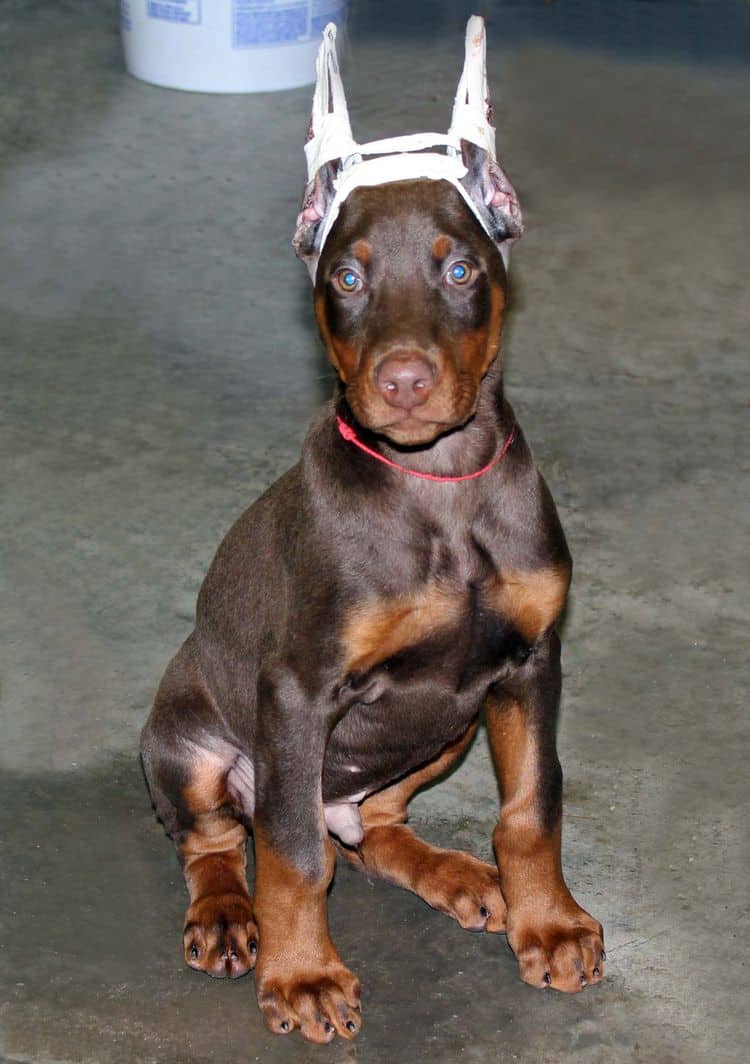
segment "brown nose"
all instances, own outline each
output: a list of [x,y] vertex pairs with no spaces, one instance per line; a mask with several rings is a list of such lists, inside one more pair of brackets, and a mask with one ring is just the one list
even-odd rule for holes
[[433,390],[435,379],[435,371],[431,363],[424,356],[407,351],[402,353],[389,355],[379,367],[376,373],[376,385],[386,402],[393,407],[409,410],[425,403]]

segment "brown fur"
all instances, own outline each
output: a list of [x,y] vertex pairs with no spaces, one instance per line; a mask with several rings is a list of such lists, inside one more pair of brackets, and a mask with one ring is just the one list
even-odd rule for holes
[[[215,975],[239,975],[255,964],[258,1001],[269,1029],[282,1034],[297,1027],[313,1043],[356,1034],[360,1024],[358,981],[341,961],[328,931],[326,900],[334,860],[328,825],[348,858],[366,871],[407,888],[469,929],[507,932],[526,981],[571,992],[603,977],[601,927],[576,905],[563,879],[560,853],[562,777],[554,743],[560,692],[559,642],[554,627],[563,610],[570,576],[570,557],[557,513],[506,399],[498,360],[507,285],[503,260],[456,190],[442,182],[411,181],[357,190],[346,200],[319,260],[314,307],[324,345],[339,377],[336,396],[309,431],[300,462],[253,504],[224,538],[200,592],[195,629],[168,667],[142,738],[143,764],[157,811],[178,845],[190,897],[184,936],[187,963]],[[469,743],[484,704],[500,787],[502,811],[493,837],[498,868],[454,850],[443,851],[420,840],[407,825],[407,802],[418,788],[451,768]],[[412,410],[386,402],[377,372],[390,359],[428,367],[432,388]],[[485,475],[466,483],[428,483],[382,464],[341,438],[336,418],[352,423],[371,451],[415,473],[457,477],[481,470],[510,437],[513,442]],[[314,209],[301,216],[298,249],[313,254],[316,221],[334,187],[327,169]],[[254,832],[256,892],[251,902],[244,876],[247,830]],[[491,177],[479,157],[467,159],[468,180],[482,196]],[[453,284],[449,270],[457,260],[472,266],[465,284]],[[349,293],[339,282],[343,270],[356,270],[360,281]]]

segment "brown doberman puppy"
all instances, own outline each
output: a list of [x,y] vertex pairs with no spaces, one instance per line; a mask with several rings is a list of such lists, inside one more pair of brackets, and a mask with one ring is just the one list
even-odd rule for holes
[[[157,813],[176,842],[190,895],[183,936],[187,964],[215,976],[240,976],[255,966],[258,1002],[269,1029],[283,1034],[298,1027],[311,1042],[353,1037],[361,1025],[359,981],[344,965],[328,933],[326,895],[334,870],[334,834],[341,849],[365,870],[407,888],[472,930],[505,931],[527,983],[572,992],[603,978],[603,929],[574,900],[564,882],[560,858],[562,778],[555,738],[560,690],[560,649],[555,627],[566,599],[572,565],[555,507],[503,392],[498,352],[508,283],[500,246],[519,235],[518,223],[486,190],[498,177],[478,148],[466,144],[467,188],[485,207],[497,238],[491,240],[451,183],[417,179],[355,189],[343,205],[316,266],[315,307],[318,325],[340,383],[308,434],[300,461],[247,510],[221,544],[200,593],[195,628],[166,671],[142,739],[143,763]],[[408,801],[418,788],[446,772],[470,742],[483,707],[500,786],[501,811],[493,839],[498,866],[424,843],[406,826]],[[300,218],[296,244],[302,258],[310,257],[333,189],[322,172]],[[249,830],[255,846],[255,896],[247,892],[245,848]]]

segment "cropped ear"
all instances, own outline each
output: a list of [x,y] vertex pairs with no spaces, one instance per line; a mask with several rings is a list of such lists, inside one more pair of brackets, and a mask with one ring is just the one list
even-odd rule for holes
[[307,266],[313,281],[320,250],[320,238],[322,234],[323,222],[327,215],[335,195],[334,182],[341,165],[340,159],[325,163],[320,167],[306,187],[300,211],[297,217],[295,233],[293,239],[293,246],[297,255]]
[[334,182],[343,160],[356,153],[358,147],[352,135],[345,95],[336,49],[337,26],[331,21],[324,29],[316,63],[316,81],[310,122],[305,146],[308,174],[308,180],[293,239],[293,245],[297,254],[306,264],[314,283],[325,220],[330,210],[335,195]]
[[499,247],[507,268],[511,243],[522,235],[523,225],[519,203],[511,182],[496,159],[493,111],[488,84],[486,65],[486,33],[484,21],[480,16],[472,16],[467,21],[465,43],[465,59],[455,98],[450,131],[456,145],[460,143],[463,163],[467,171],[461,182],[487,230]]
[[523,232],[523,219],[517,195],[507,175],[497,161],[483,148],[462,138],[461,143],[462,159],[468,173],[460,180],[487,224],[487,228],[502,254],[507,267],[511,243],[521,237]]

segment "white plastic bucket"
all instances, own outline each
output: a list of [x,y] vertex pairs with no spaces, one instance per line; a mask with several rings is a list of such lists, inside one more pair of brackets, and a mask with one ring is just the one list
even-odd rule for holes
[[160,86],[191,91],[226,93],[259,92],[292,88],[313,83],[315,79],[315,60],[323,28],[330,21],[343,22],[346,0],[121,0],[122,36],[127,70],[135,77]]

